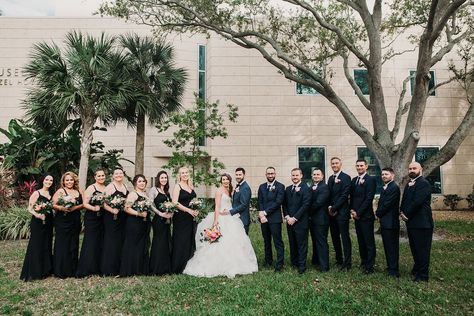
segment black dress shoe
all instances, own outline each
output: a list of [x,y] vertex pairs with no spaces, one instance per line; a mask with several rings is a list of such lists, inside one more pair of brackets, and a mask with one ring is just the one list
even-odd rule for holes
[[340,267],[340,271],[349,271],[351,268],[351,266],[347,265],[343,265]]
[[283,267],[275,267],[274,272],[278,273],[282,272]]
[[363,272],[363,274],[373,274],[374,272],[374,270],[372,269],[365,269]]
[[399,278],[400,276],[400,274],[398,273],[387,273],[387,276],[395,278]]
[[301,274],[305,273],[306,269],[307,268],[298,268],[298,273]]

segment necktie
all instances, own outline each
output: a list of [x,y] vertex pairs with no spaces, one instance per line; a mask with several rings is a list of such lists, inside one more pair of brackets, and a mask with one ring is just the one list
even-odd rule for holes
[[293,185],[292,190],[292,192],[294,192],[296,187],[296,185]]
[[270,190],[271,186],[271,184],[267,184],[267,190]]

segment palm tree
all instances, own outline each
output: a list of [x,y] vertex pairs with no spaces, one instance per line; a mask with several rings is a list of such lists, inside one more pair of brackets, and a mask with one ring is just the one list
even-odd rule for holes
[[86,183],[90,149],[93,138],[94,125],[99,121],[105,125],[115,122],[118,114],[124,109],[135,92],[127,70],[125,57],[118,52],[115,46],[115,37],[109,37],[102,33],[100,37],[96,38],[72,30],[66,36],[64,42],[64,50],[54,43],[50,44],[44,42],[36,44],[32,50],[30,62],[25,68],[26,76],[34,80],[34,86],[28,92],[24,103],[26,110],[26,115],[29,120],[41,126],[53,125],[62,126],[71,118],[81,118],[81,153],[79,169],[80,187],[84,188]]
[[174,67],[174,51],[172,46],[161,41],[156,42],[152,39],[148,37],[140,37],[136,34],[128,34],[120,37],[120,44],[124,49],[124,53],[131,68],[131,74],[140,93],[139,97],[134,99],[129,105],[127,109],[127,114],[121,116],[126,117],[129,125],[136,127],[135,174],[143,173],[144,165],[145,122],[147,116],[150,124],[159,124],[168,113],[181,109],[181,100],[187,78],[186,69]]

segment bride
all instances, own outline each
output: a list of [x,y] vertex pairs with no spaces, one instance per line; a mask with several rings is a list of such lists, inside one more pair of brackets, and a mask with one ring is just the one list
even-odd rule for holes
[[[222,215],[219,213],[224,210],[228,210],[232,208],[231,196],[232,192],[231,176],[228,174],[223,174],[220,178],[221,186],[216,193],[215,198],[215,212],[208,215],[198,226],[196,236],[196,251],[193,257],[189,260],[183,273],[190,275],[204,277],[226,276],[233,279],[236,275],[249,274],[258,271],[257,260],[249,238],[246,234],[242,222],[238,216]],[[222,235],[218,241],[213,243],[203,240],[201,233],[206,229],[217,225],[220,229]]]

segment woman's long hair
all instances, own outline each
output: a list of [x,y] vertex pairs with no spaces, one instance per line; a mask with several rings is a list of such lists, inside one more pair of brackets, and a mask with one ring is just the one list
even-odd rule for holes
[[164,174],[167,176],[167,183],[164,185],[163,190],[166,195],[169,195],[169,177],[166,171],[162,170],[160,171],[159,171],[155,179],[155,186],[156,188],[160,188],[161,186],[160,180],[159,180],[161,175]]
[[51,186],[48,189],[48,191],[51,196],[54,194],[55,188],[55,183],[53,174],[47,172],[43,174],[39,180],[39,182],[37,186],[37,189],[41,189],[43,186],[44,179],[49,176],[50,176],[53,178],[53,182]]
[[220,181],[219,181],[222,186],[222,182],[224,176],[225,177],[229,180],[229,195],[232,196],[233,189],[232,182],[232,178],[229,173],[224,173],[220,175]]
[[77,175],[73,172],[72,171],[68,171],[62,175],[60,183],[60,187],[63,189],[65,189],[64,183],[65,179],[66,176],[70,176],[73,178],[74,182],[73,189],[77,191],[79,191],[79,179]]
[[[189,174],[189,168],[187,167],[180,167],[178,170],[177,178],[178,182],[178,184],[181,180],[181,172],[183,169],[187,169]],[[190,188],[194,187],[192,185],[191,177],[189,175],[189,179],[187,180],[187,184]]]

